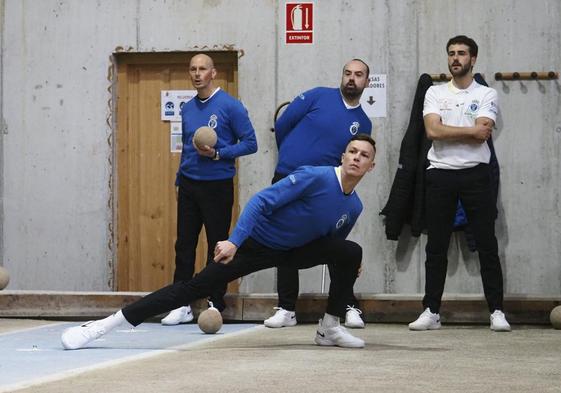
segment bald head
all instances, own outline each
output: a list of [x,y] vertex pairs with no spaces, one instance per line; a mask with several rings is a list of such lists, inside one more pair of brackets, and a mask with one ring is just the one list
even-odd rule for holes
[[196,55],[192,57],[190,63],[190,67],[193,63],[202,64],[206,64],[206,66],[210,68],[214,68],[214,64],[213,60],[210,56],[201,53]]
[[199,98],[204,99],[209,97],[215,89],[214,90],[213,81],[216,76],[216,70],[214,66],[214,63],[211,57],[205,54],[197,54],[190,59],[189,72],[192,84],[197,91]]
[[343,70],[343,74],[349,67],[352,68],[357,68],[355,67],[363,68],[364,73],[369,76],[369,67],[366,62],[360,59],[356,58],[351,60],[345,64]]

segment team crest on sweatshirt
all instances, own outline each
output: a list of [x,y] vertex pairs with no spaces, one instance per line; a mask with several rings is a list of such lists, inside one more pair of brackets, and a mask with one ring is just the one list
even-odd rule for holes
[[339,229],[345,225],[349,220],[349,216],[347,214],[343,214],[339,220],[338,220],[336,224],[336,228]]
[[217,127],[217,121],[218,117],[214,114],[213,113],[210,117],[208,124],[208,126],[214,129]]
[[353,122],[350,127],[349,130],[352,135],[356,135],[357,134],[359,130],[360,124],[359,122]]

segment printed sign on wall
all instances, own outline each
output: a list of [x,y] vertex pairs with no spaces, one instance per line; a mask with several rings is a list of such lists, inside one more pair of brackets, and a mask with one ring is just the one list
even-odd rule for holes
[[362,108],[369,117],[374,118],[374,117],[381,118],[386,117],[386,91],[387,85],[386,78],[386,74],[370,74],[368,86],[363,91],[360,101]]
[[197,90],[161,90],[161,120],[166,121],[181,121],[181,109],[183,105],[197,95]]
[[313,44],[313,23],[314,19],[313,10],[314,3],[309,2],[307,3],[285,3],[285,20],[286,24],[285,39],[286,44]]
[[175,153],[181,153],[182,149],[182,122],[170,122],[170,152]]

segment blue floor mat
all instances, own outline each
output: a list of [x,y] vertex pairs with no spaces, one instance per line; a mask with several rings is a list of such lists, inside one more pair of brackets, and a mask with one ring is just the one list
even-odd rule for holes
[[89,344],[87,349],[73,350],[69,351],[62,348],[60,341],[61,334],[65,328],[79,325],[80,321],[70,323],[60,323],[27,330],[7,333],[0,335],[0,392],[9,391],[5,389],[34,384],[34,380],[58,379],[57,375],[71,374],[75,371],[99,366],[103,363],[121,362],[129,359],[146,357],[187,346],[200,342],[218,339],[230,334],[250,329],[261,325],[247,324],[225,324],[217,334],[209,335],[202,333],[196,324],[190,324],[174,326],[163,326],[158,323],[144,323],[133,329],[118,328]]

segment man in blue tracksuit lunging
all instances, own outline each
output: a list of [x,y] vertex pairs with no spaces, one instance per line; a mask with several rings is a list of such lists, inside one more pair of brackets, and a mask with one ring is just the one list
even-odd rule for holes
[[63,334],[61,339],[63,347],[67,349],[83,348],[89,343],[123,323],[138,325],[149,318],[207,296],[216,288],[245,275],[271,267],[286,266],[303,269],[323,264],[331,264],[333,272],[326,311],[318,326],[315,341],[317,345],[362,348],[365,341],[352,335],[340,325],[339,318],[345,316],[347,299],[352,295],[353,286],[362,261],[362,249],[358,244],[346,239],[362,210],[362,204],[354,189],[365,174],[374,168],[375,142],[367,135],[359,134],[350,141],[342,156],[342,165],[338,167],[301,167],[282,180],[254,195],[247,204],[229,238],[217,243],[214,252],[214,261],[189,281],[180,281],[152,293],[104,319],[68,329]]

